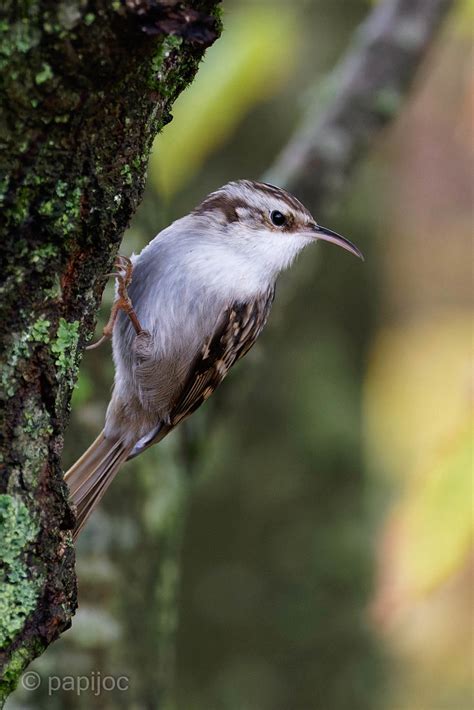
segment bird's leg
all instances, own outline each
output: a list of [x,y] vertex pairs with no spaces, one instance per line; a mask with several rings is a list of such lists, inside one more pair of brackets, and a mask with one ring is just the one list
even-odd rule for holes
[[86,350],[95,349],[112,336],[113,329],[117,319],[119,311],[123,310],[129,318],[137,334],[143,333],[143,331],[127,291],[132,279],[133,266],[131,261],[127,256],[117,255],[114,265],[115,271],[106,275],[109,277],[115,277],[117,280],[117,296],[112,306],[109,320],[104,328],[102,337],[95,343],[87,346]]

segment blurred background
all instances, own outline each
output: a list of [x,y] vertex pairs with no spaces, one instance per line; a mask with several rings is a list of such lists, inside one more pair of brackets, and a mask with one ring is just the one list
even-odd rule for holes
[[[326,243],[308,251],[280,282],[272,315],[264,335],[209,402],[165,441],[125,467],[78,544],[79,609],[72,628],[32,666],[41,675],[127,675],[129,690],[82,694],[17,690],[8,708],[178,708],[184,710],[462,710],[473,708],[472,558],[472,268],[470,240],[473,226],[472,41],[474,2],[459,2],[417,78],[415,87],[395,123],[355,175],[344,194],[317,219],[355,241],[367,256],[364,264]],[[161,229],[227,180],[243,177],[258,179],[270,167],[372,4],[364,0],[278,2],[226,0],[223,36],[208,52],[195,82],[176,102],[173,121],[158,139],[150,162],[147,193],[120,251],[137,251]],[[64,452],[66,469],[100,432],[113,378],[110,344],[84,356]],[[114,289],[108,286],[98,329],[106,322]],[[166,690],[173,675],[175,692]]]

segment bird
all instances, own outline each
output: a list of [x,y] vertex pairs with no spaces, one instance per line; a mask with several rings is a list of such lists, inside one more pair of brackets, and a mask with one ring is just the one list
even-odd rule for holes
[[116,298],[104,337],[111,336],[115,371],[113,388],[102,431],[91,446],[65,474],[76,516],[73,538],[77,536],[123,464],[157,443],[205,402],[224,379],[232,366],[250,350],[265,326],[273,303],[277,278],[306,246],[321,241],[332,242],[363,259],[360,250],[346,238],[318,224],[308,209],[294,196],[283,188],[266,183],[242,179],[230,182],[210,194],[192,211],[163,230],[130,260],[120,256],[114,274],[117,278]]

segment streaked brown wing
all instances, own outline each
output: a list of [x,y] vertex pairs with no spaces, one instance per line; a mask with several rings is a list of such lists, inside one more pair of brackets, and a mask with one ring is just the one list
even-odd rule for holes
[[253,345],[266,323],[274,296],[274,289],[272,288],[250,303],[235,303],[224,311],[217,327],[213,335],[206,343],[194,361],[183,389],[172,408],[170,414],[171,426],[175,426],[182,420],[196,410],[214,391],[227,374],[229,370],[236,361],[244,356]]

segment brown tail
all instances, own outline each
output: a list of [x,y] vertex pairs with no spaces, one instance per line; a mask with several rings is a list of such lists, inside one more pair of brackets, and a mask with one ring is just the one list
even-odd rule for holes
[[121,466],[128,457],[133,446],[125,445],[123,441],[106,439],[102,431],[99,436],[72,467],[65,473],[65,479],[69,486],[71,498],[76,507],[76,526],[73,532],[73,537],[75,540],[90,515],[99,502]]

